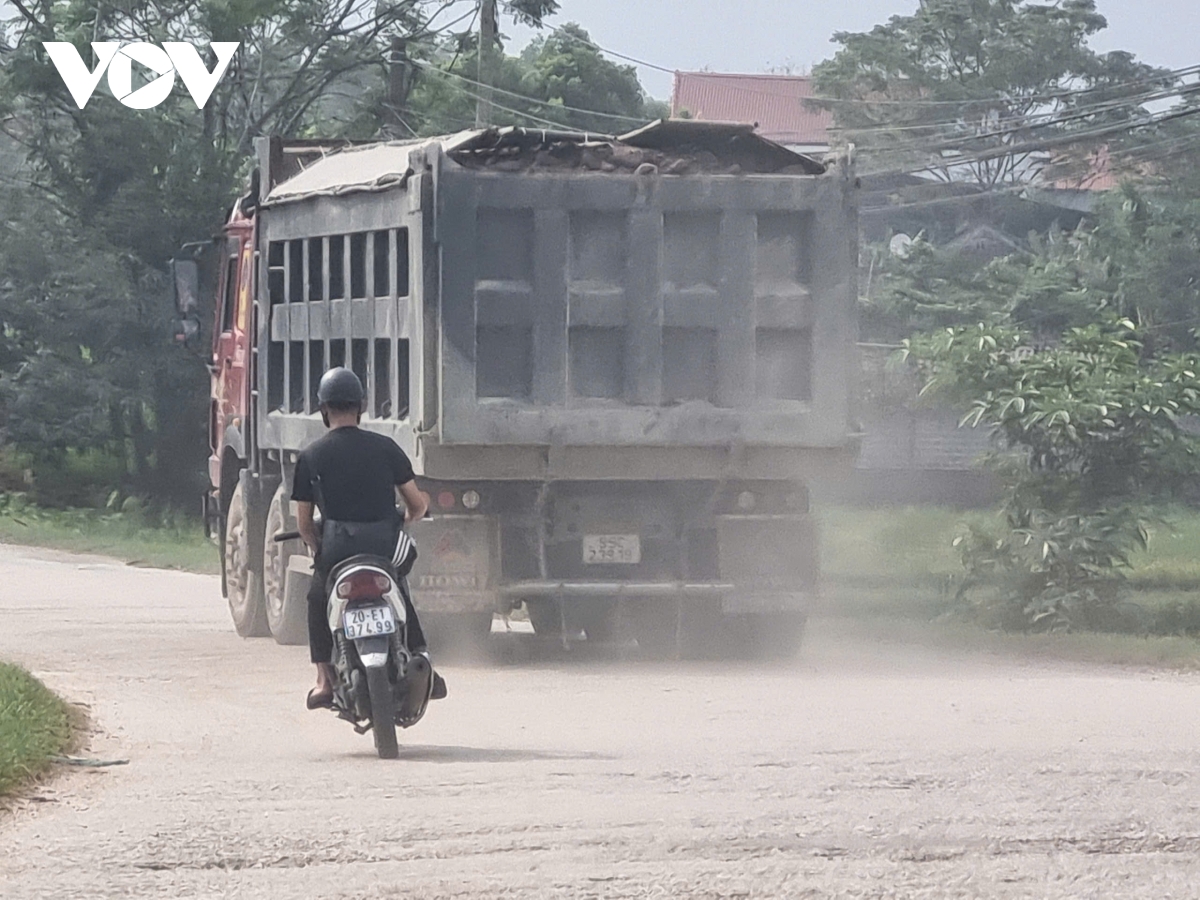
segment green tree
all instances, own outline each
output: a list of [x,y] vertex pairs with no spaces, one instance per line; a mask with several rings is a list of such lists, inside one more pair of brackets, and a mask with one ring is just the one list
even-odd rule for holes
[[1145,542],[1144,506],[1171,493],[1196,467],[1196,440],[1182,425],[1183,418],[1200,414],[1200,356],[1193,354],[1147,357],[1133,322],[1111,319],[1104,323],[1069,330],[1054,347],[1030,352],[1028,334],[1008,325],[980,325],[945,329],[905,341],[905,353],[927,377],[926,390],[969,406],[964,423],[995,428],[1000,450],[991,463],[1007,483],[1000,534],[977,529],[959,540],[972,586],[999,588],[998,618],[1006,625],[1036,628],[1103,627],[1110,619],[1129,554]]
[[[648,100],[638,80],[635,67],[612,63],[593,45],[587,32],[575,23],[569,23],[546,36],[533,40],[523,53],[522,58],[528,68],[524,84],[527,93],[543,99],[548,116],[579,130],[607,133],[624,133],[640,123],[657,117],[662,111]],[[589,110],[608,115],[591,115],[576,110]]]
[[1037,345],[1055,341],[1065,330],[1099,322],[1111,315],[1128,318],[1139,327],[1145,353],[1152,356],[1160,350],[1187,351],[1195,349],[1200,316],[1200,197],[1185,186],[1153,189],[1128,183],[1100,199],[1091,221],[1070,234],[1057,231],[1029,237],[1029,250],[983,263],[918,239],[903,258],[877,249],[878,271],[873,273],[871,291],[861,302],[862,326],[869,340],[892,341],[935,329],[981,323],[1014,324],[1026,330]]
[[[518,57],[498,53],[491,62],[497,118],[508,123],[540,128],[554,122],[564,128],[608,134],[623,133],[667,114],[666,104],[647,98],[633,66],[618,65],[605,58],[591,42],[587,32],[572,22],[543,37],[533,40]],[[428,58],[418,61],[418,77],[409,101],[408,122],[414,133],[429,135],[449,133],[473,126],[476,103],[481,91],[478,81],[478,48],[475,36],[464,34],[442,43]]]
[[[171,343],[163,272],[166,262],[182,244],[211,236],[244,186],[251,140],[262,133],[298,137],[344,131],[338,115],[353,105],[343,98],[384,80],[386,52],[393,36],[435,43],[454,20],[454,6],[468,13],[474,6],[433,0],[203,0],[135,0],[131,3],[32,0],[0,7],[11,14],[0,29],[0,123],[24,160],[0,192],[0,414],[6,442],[33,455],[40,469],[59,464],[76,448],[104,449],[124,462],[126,488],[193,507],[207,446],[205,405],[209,378],[200,359],[181,355]],[[71,40],[89,62],[89,40],[238,40],[242,47],[202,113],[181,89],[152,111],[127,110],[100,89],[83,110],[77,108],[41,46],[44,40]],[[557,6],[550,0],[521,0],[505,6],[513,14],[534,22]]]
[[[1102,141],[1086,138],[1090,130],[1137,120],[1150,93],[1175,83],[1167,73],[1139,63],[1126,52],[1096,53],[1086,42],[1107,26],[1092,0],[1030,3],[1019,0],[924,0],[912,16],[896,16],[866,33],[836,33],[833,40],[842,46],[833,58],[813,68],[816,87],[834,113],[842,141],[855,144],[865,158],[865,170],[922,170],[945,180],[970,180],[987,188],[1031,180],[1051,162],[1047,147],[1078,141],[1084,149]],[[1117,145],[1121,138],[1105,134],[1102,142]]]

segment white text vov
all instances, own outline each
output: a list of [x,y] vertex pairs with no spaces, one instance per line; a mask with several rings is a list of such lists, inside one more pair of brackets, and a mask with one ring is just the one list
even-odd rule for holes
[[[164,101],[171,94],[177,73],[199,109],[204,107],[239,47],[241,42],[214,42],[210,44],[217,59],[215,67],[209,71],[194,46],[184,42],[164,42],[162,46],[146,43],[91,42],[97,61],[95,70],[89,70],[75,46],[68,42],[42,42],[78,107],[84,108],[107,70],[110,90],[119,102],[132,109],[151,109]],[[132,84],[132,65],[134,61],[156,73],[158,77],[134,91]]]

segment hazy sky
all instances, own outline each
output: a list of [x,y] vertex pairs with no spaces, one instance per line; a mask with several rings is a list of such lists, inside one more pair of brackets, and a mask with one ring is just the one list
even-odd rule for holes
[[[817,2],[790,0],[560,0],[561,12],[550,23],[579,22],[599,45],[670,69],[760,72],[781,64],[808,67],[833,53],[830,36],[836,31],[865,31],[896,14],[910,14],[917,6],[916,0],[837,0]],[[1148,63],[1174,68],[1200,63],[1200,0],[1097,0],[1098,9],[1107,19],[1110,27],[1091,42],[1096,50],[1127,49]],[[643,67],[638,74],[649,93],[662,100],[670,96],[672,75]],[[505,21],[501,29],[511,37],[513,50],[525,44],[532,33]]]

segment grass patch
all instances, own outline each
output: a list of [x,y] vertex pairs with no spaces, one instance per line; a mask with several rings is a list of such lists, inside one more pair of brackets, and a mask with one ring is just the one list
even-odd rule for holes
[[49,764],[49,757],[63,753],[69,748],[73,735],[71,711],[66,704],[29,673],[14,665],[0,662],[0,797],[10,794],[29,779],[42,772]]
[[148,524],[141,511],[126,512],[88,509],[48,510],[25,503],[19,495],[7,495],[0,504],[0,542],[106,555],[133,564],[211,574],[219,572],[218,548],[205,537],[201,524],[185,521],[170,521],[164,524]]
[[832,507],[816,510],[821,522],[823,593],[822,613],[874,634],[923,643],[932,641],[949,645],[1081,661],[1200,668],[1200,538],[1200,513],[1180,507],[1157,511],[1151,528],[1148,548],[1132,557],[1127,587],[1118,611],[1125,634],[1028,635],[996,633],[962,617],[954,595],[963,573],[952,539],[968,525],[995,523],[993,511],[966,511],[930,506],[871,509]]
[[827,634],[862,641],[874,641],[915,646],[935,650],[978,653],[1033,661],[1125,666],[1190,671],[1200,670],[1200,642],[1193,638],[1178,636],[1146,636],[1091,632],[1048,634],[1031,634],[994,631],[960,620],[922,621],[898,618],[835,618],[824,620],[824,630]]

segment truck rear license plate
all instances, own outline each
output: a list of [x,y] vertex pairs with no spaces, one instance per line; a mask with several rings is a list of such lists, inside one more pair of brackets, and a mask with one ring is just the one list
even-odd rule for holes
[[393,634],[396,630],[396,623],[392,608],[385,606],[373,606],[371,607],[361,607],[349,610],[344,613],[343,623],[346,638],[353,640],[369,637]]
[[583,540],[583,563],[588,564],[640,564],[641,556],[639,534],[627,534],[625,535],[584,535]]

